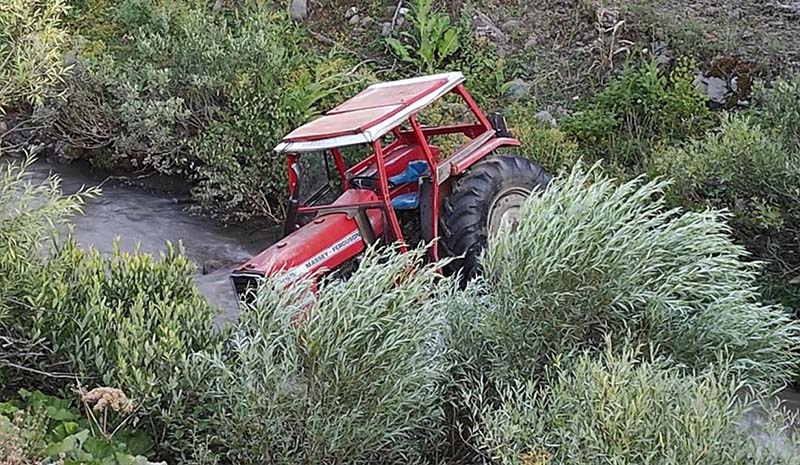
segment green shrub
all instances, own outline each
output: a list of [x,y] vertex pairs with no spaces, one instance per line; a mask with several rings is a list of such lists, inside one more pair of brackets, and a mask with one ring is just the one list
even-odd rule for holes
[[47,98],[60,94],[58,88],[67,70],[63,63],[63,56],[68,40],[68,35],[61,24],[68,7],[64,0],[4,0],[0,5],[0,113],[17,105],[41,106]]
[[[725,118],[719,131],[708,133],[705,138],[681,146],[668,149],[654,157],[650,171],[657,174],[673,177],[674,181],[668,192],[669,203],[697,210],[709,207],[727,209],[733,213],[732,224],[736,237],[758,258],[767,262],[769,270],[785,274],[787,281],[798,276],[796,269],[800,264],[800,255],[796,246],[800,231],[800,151],[786,145],[768,129],[743,116],[730,116]],[[772,120],[766,119],[773,124],[781,125]]]
[[483,259],[489,297],[487,314],[476,323],[492,375],[499,379],[527,379],[540,373],[550,362],[575,350],[601,347],[605,335],[630,336],[635,342],[652,343],[679,364],[701,371],[723,354],[731,358],[731,371],[754,385],[766,386],[779,385],[792,377],[799,363],[794,351],[800,342],[800,328],[780,308],[762,305],[754,283],[760,272],[758,265],[743,262],[744,249],[733,243],[723,217],[715,211],[687,212],[665,210],[662,194],[667,183],[635,180],[618,186],[610,179],[576,168],[570,175],[554,182],[542,195],[529,201],[522,210],[516,232],[502,231],[491,241]]
[[49,278],[45,269],[47,248],[71,215],[80,211],[83,200],[96,194],[96,190],[83,191],[70,196],[63,195],[57,178],[51,177],[40,183],[33,182],[25,169],[34,161],[30,158],[20,164],[0,159],[0,338],[3,342],[3,349],[0,353],[0,375],[4,389],[12,389],[21,377],[25,377],[34,366],[41,368],[47,348],[24,338],[12,319],[27,300],[29,294]]
[[[3,458],[3,465],[30,465],[46,463],[60,463],[90,465],[123,464],[140,465],[151,465],[144,456],[152,452],[153,442],[144,432],[132,430],[125,426],[125,418],[133,406],[122,391],[108,388],[101,388],[84,394],[84,416],[70,400],[46,395],[38,391],[21,390],[19,398],[6,402],[0,402],[0,454]],[[102,398],[102,403],[96,402]]]
[[760,428],[748,432],[745,424],[754,420],[756,405],[741,397],[736,383],[730,383],[728,375],[711,372],[696,376],[686,375],[666,360],[647,361],[630,348],[612,350],[610,344],[600,358],[582,354],[573,365],[556,366],[545,386],[518,381],[503,391],[501,403],[483,410],[483,421],[476,432],[488,454],[500,465],[524,465],[659,464],[798,464],[800,437],[790,432],[786,438],[782,430],[790,420],[780,411],[767,406],[770,415]]
[[42,266],[43,245],[55,237],[59,228],[64,226],[72,214],[79,213],[84,199],[98,194],[97,190],[84,191],[68,196],[62,194],[58,178],[52,176],[40,183],[31,180],[30,175],[26,170],[34,161],[32,157],[21,163],[0,161],[0,322],[10,310],[15,300],[19,300],[24,290],[32,289],[35,276]]
[[424,251],[405,254],[368,252],[349,281],[327,281],[313,298],[303,284],[287,289],[281,278],[264,281],[254,304],[244,312],[225,353],[210,353],[197,359],[194,408],[171,426],[186,442],[185,431],[195,432],[188,450],[212,451],[224,463],[256,464],[335,463],[419,463],[425,455],[435,455],[443,424],[442,389],[449,369],[440,336],[445,326],[445,312],[454,283],[439,276],[434,265],[422,265]]
[[559,128],[551,127],[537,120],[534,109],[523,105],[514,105],[509,110],[507,114],[509,122],[515,136],[522,143],[519,149],[521,155],[539,163],[550,172],[557,173],[563,170],[569,171],[579,161],[578,145],[574,140]]
[[562,123],[566,132],[575,137],[593,158],[607,157],[614,164],[627,168],[634,174],[639,164],[644,161],[652,146],[661,141],[683,140],[700,133],[709,127],[711,117],[705,103],[705,97],[693,86],[692,63],[683,59],[673,70],[667,73],[661,71],[655,62],[638,65],[630,63],[623,69],[622,73],[577,112],[564,119]]
[[122,387],[143,407],[142,413],[157,415],[156,407],[168,405],[180,392],[181,370],[192,352],[213,348],[219,337],[212,328],[215,311],[199,293],[193,282],[194,267],[179,249],[171,246],[157,260],[150,255],[117,251],[106,257],[96,250],[82,251],[72,238],[61,242],[58,237],[69,215],[79,210],[80,202],[97,191],[90,191],[64,197],[55,177],[38,186],[25,173],[26,165],[6,164],[0,177],[0,317],[0,328],[6,341],[0,359],[5,388],[34,382],[43,386],[62,387],[65,380],[79,380],[89,386],[102,384]]
[[351,64],[334,53],[320,52],[307,46],[309,39],[302,25],[292,22],[285,13],[272,11],[268,6],[243,5],[233,14],[216,14],[203,2],[160,2],[153,0],[126,0],[114,6],[104,6],[111,36],[102,38],[105,53],[90,58],[86,72],[76,73],[69,102],[61,107],[55,124],[56,136],[78,149],[88,150],[87,156],[105,167],[148,170],[180,175],[194,182],[193,197],[212,214],[226,221],[243,220],[255,216],[279,218],[285,182],[285,164],[270,152],[280,139],[295,126],[305,122],[352,90],[351,86],[364,81],[364,76],[348,70]]
[[199,293],[193,281],[194,265],[182,254],[182,250],[169,244],[158,260],[147,254],[123,252],[116,248],[109,257],[96,250],[82,251],[72,239],[58,245],[46,267],[46,280],[27,290],[27,298],[18,310],[16,321],[28,341],[44,341],[58,361],[68,361],[68,366],[86,383],[118,386],[127,392],[149,412],[162,402],[169,402],[180,389],[181,370],[189,356],[196,351],[213,347],[217,337],[212,329],[215,311]]
[[785,78],[779,78],[771,83],[771,88],[767,89],[762,82],[758,83],[754,91],[756,101],[758,105],[758,117],[761,124],[777,133],[787,147],[795,151],[800,151],[800,74]]

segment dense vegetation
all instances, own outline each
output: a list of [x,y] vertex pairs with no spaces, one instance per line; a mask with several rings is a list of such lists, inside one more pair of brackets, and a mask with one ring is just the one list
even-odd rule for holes
[[[0,3],[0,151],[87,160],[117,174],[172,174],[188,181],[198,210],[227,222],[280,217],[284,169],[268,153],[283,134],[373,80],[458,69],[469,76],[468,84],[485,109],[504,108],[523,143],[522,153],[560,175],[549,190],[526,204],[518,230],[494,237],[482,262],[487,274],[463,289],[416,253],[372,249],[348,282],[326,281],[312,300],[306,284],[286,290],[279,279],[268,281],[233,326],[215,327],[213,309],[192,284],[193,267],[178,245],[168,245],[159,257],[118,250],[108,256],[81,248],[69,236],[69,218],[100,191],[89,189],[64,197],[55,178],[37,185],[25,174],[26,162],[3,162],[0,179],[0,400],[0,465],[52,463],[146,464],[148,460],[200,464],[262,464],[487,463],[525,465],[607,463],[800,464],[797,422],[769,400],[771,392],[796,378],[800,364],[800,325],[789,315],[800,308],[800,76],[780,59],[771,64],[785,75],[752,83],[751,63],[708,60],[728,46],[692,47],[708,33],[698,26],[665,23],[657,38],[670,44],[670,54],[649,42],[652,29],[667,16],[644,0],[618,8],[577,1],[570,27],[557,23],[567,41],[588,34],[589,45],[555,52],[521,22],[497,27],[485,13],[529,15],[515,2],[459,2],[449,10],[434,0],[414,0],[406,12],[393,3],[328,1],[304,21],[293,21],[285,5],[268,2],[183,0],[10,0]],[[729,112],[713,109],[695,84],[699,75],[721,76],[731,66],[740,84]],[[569,83],[558,81],[566,66],[581,70]],[[445,106],[434,109],[444,116],[461,110]],[[638,20],[626,30],[622,14]],[[548,21],[563,5],[541,14]]]

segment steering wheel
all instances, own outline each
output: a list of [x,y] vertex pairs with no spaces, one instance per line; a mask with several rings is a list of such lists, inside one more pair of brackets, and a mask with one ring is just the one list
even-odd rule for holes
[[354,176],[348,180],[348,184],[353,188],[358,189],[364,189],[377,190],[377,177],[373,176]]

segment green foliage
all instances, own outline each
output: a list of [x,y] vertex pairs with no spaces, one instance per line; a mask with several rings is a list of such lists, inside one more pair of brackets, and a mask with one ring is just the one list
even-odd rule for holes
[[192,3],[160,2],[153,0],[124,0],[103,15],[113,26],[108,28],[112,35],[103,39],[108,51],[89,61],[87,72],[76,73],[69,102],[61,108],[55,125],[58,137],[66,140],[72,147],[87,149],[95,162],[106,167],[149,170],[181,175],[193,181],[195,199],[213,215],[227,221],[247,219],[254,216],[277,218],[285,182],[284,163],[270,153],[282,136],[336,102],[357,83],[364,82],[364,76],[349,71],[350,64],[335,52],[321,53],[307,47],[308,38],[302,26],[291,21],[285,13],[275,12],[266,6],[246,5],[230,15],[215,14],[204,2]]
[[386,43],[394,54],[401,60],[415,66],[418,71],[430,74],[442,69],[445,65],[456,53],[461,45],[462,29],[457,25],[452,24],[450,17],[446,13],[438,12],[433,9],[433,0],[416,0],[412,5],[411,14],[409,18],[411,29],[400,34],[403,41],[393,38],[387,38]]
[[47,98],[59,95],[58,86],[61,82],[67,69],[63,63],[63,56],[68,40],[68,35],[61,24],[68,7],[64,0],[4,0],[0,5],[0,113],[19,104],[41,106]]
[[760,125],[743,116],[730,116],[725,118],[719,131],[709,132],[704,139],[668,149],[654,158],[652,171],[657,174],[671,176],[676,179],[668,192],[672,203],[696,209],[705,207],[726,208],[733,212],[736,223],[748,228],[755,228],[767,231],[780,231],[786,226],[800,226],[800,151],[793,151],[782,144]]
[[38,186],[25,174],[26,165],[6,164],[0,177],[0,310],[0,329],[3,335],[4,349],[0,359],[5,389],[23,383],[55,384],[51,376],[75,380],[88,384],[102,383],[123,388],[143,407],[142,414],[159,416],[158,407],[167,407],[181,392],[181,372],[189,356],[196,351],[213,348],[220,336],[215,333],[212,320],[216,312],[197,291],[192,278],[194,267],[179,249],[171,246],[157,260],[149,255],[115,251],[108,257],[95,250],[82,251],[72,239],[60,242],[58,235],[68,216],[77,211],[82,200],[96,191],[89,191],[70,196],[62,196],[56,177]]
[[212,347],[216,340],[212,320],[216,312],[199,293],[193,282],[194,265],[182,254],[182,250],[171,245],[156,259],[146,254],[123,252],[116,248],[109,257],[96,250],[82,251],[73,239],[59,245],[46,265],[46,274],[34,289],[27,289],[27,298],[18,309],[17,322],[27,340],[42,341],[81,378],[121,387],[148,409],[172,399],[180,390],[181,370],[189,356],[194,352]]
[[225,352],[207,354],[197,359],[194,384],[197,397],[183,421],[175,420],[171,426],[176,433],[194,432],[193,444],[181,448],[186,452],[203,450],[195,444],[202,443],[225,463],[255,464],[338,463],[420,463],[424,455],[433,454],[441,435],[443,416],[441,391],[449,368],[440,336],[445,326],[445,310],[455,283],[440,276],[435,265],[423,265],[423,250],[398,255],[394,249],[380,253],[373,250],[366,254],[357,271],[346,281],[327,281],[313,297],[304,284],[287,289],[282,277],[265,280],[254,304],[245,310]]
[[105,431],[94,416],[94,412],[86,405],[87,417],[82,416],[80,411],[70,400],[46,395],[38,391],[20,390],[18,399],[0,403],[0,455],[6,465],[31,465],[45,463],[58,463],[66,465],[151,465],[144,456],[152,453],[153,441],[143,432],[125,428],[121,420],[115,420],[117,412],[108,413],[110,407],[101,408],[98,412],[107,415],[102,422],[107,427],[114,425],[114,431]]
[[35,288],[37,276],[41,269],[40,257],[45,243],[55,237],[59,227],[63,226],[72,214],[80,212],[83,201],[97,194],[95,189],[87,190],[68,196],[62,194],[59,181],[56,177],[51,177],[40,183],[34,183],[26,171],[27,167],[34,162],[32,157],[21,163],[7,162],[0,161],[0,221],[0,324],[18,301],[23,298],[24,291]]
[[638,65],[630,63],[623,69],[622,73],[578,111],[563,121],[564,129],[579,141],[594,158],[607,157],[618,166],[623,166],[635,172],[637,165],[644,161],[655,143],[682,140],[701,133],[710,126],[711,115],[705,104],[705,97],[694,88],[692,75],[693,65],[690,60],[681,60],[677,66],[668,73],[661,72],[655,62]]
[[667,191],[668,203],[691,209],[724,208],[732,212],[731,222],[735,237],[757,258],[767,263],[767,271],[765,292],[768,298],[798,308],[798,267],[800,263],[800,252],[797,248],[797,239],[800,235],[800,150],[792,147],[792,127],[782,125],[793,117],[790,109],[785,105],[786,97],[776,96],[774,102],[765,106],[766,121],[773,126],[765,127],[745,116],[729,116],[724,119],[720,129],[709,133],[702,139],[664,150],[654,157],[649,170],[653,173],[673,177],[673,183]]
[[564,170],[570,170],[579,161],[579,148],[577,143],[561,129],[549,126],[535,119],[535,110],[531,107],[517,104],[511,107],[507,113],[508,120],[515,136],[522,143],[519,149],[521,155],[539,163],[550,172],[555,173]]
[[406,72],[397,77],[408,77],[408,72],[430,74],[447,71],[460,71],[465,75],[468,86],[472,94],[480,104],[494,104],[502,99],[505,84],[510,80],[508,67],[506,61],[498,56],[491,43],[477,39],[470,32],[471,7],[466,5],[457,23],[453,21],[447,13],[436,11],[433,0],[418,0],[413,3],[409,17],[410,29],[401,33],[399,38],[387,38],[386,43],[391,53],[407,66]]
[[[517,381],[502,391],[502,402],[483,410],[484,421],[476,432],[487,452],[500,465],[672,464],[699,463],[710,465],[747,464],[798,464],[800,459],[796,452],[800,439],[795,432],[785,434],[782,430],[790,421],[786,414],[770,405],[762,407],[771,415],[761,420],[755,420],[758,405],[740,396],[739,385],[730,382],[726,373],[713,370],[698,376],[686,375],[665,359],[650,360],[628,347],[612,348],[609,343],[601,357],[581,355],[572,365],[556,365],[545,386]],[[747,437],[748,431],[741,423],[757,422],[761,425],[753,428],[759,437]]]
[[485,347],[486,361],[496,379],[526,379],[541,372],[550,362],[575,350],[601,347],[604,336],[630,336],[635,343],[651,343],[682,366],[702,371],[722,354],[731,358],[731,372],[755,386],[777,386],[794,376],[799,363],[794,350],[800,343],[800,328],[780,308],[762,305],[754,283],[760,272],[758,265],[743,262],[744,249],[734,244],[720,213],[709,211],[683,213],[665,210],[662,195],[666,183],[658,181],[644,184],[637,180],[618,185],[609,179],[576,167],[570,175],[556,181],[540,196],[525,204],[516,232],[502,231],[490,243],[483,260],[488,289],[492,289],[486,315],[476,323]]
[[795,151],[800,151],[800,73],[786,78],[779,78],[771,83],[771,88],[767,89],[762,82],[757,83],[754,93],[758,104],[758,117],[761,124],[776,132],[787,147]]

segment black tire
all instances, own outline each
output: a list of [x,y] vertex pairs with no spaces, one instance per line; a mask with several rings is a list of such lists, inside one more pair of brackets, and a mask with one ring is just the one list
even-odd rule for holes
[[444,203],[444,213],[440,224],[442,245],[445,253],[451,257],[462,257],[453,262],[451,267],[453,271],[460,270],[465,282],[481,273],[479,257],[486,246],[488,238],[499,226],[498,221],[506,221],[517,212],[523,201],[536,190],[540,191],[547,187],[552,178],[541,166],[532,161],[513,154],[494,155],[475,165],[454,184],[451,193]]

